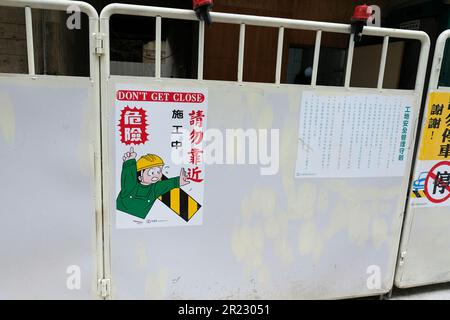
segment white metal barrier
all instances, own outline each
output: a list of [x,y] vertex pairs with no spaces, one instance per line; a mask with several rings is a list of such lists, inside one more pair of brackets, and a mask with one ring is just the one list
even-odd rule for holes
[[[112,284],[114,298],[310,298],[350,297],[379,294],[389,291],[392,285],[415,131],[430,45],[428,37],[422,32],[366,27],[363,34],[384,37],[377,89],[350,88],[354,42],[350,35],[344,88],[317,86],[317,75],[322,32],[350,33],[350,25],[219,13],[212,13],[213,19],[218,22],[240,25],[237,83],[203,80],[205,25],[199,22],[198,80],[161,79],[161,21],[166,18],[196,21],[192,11],[117,4],[109,5],[102,11],[99,23],[97,14],[90,4],[74,1],[34,1],[6,0],[1,6],[25,7],[29,75],[0,75],[0,88],[2,180],[8,183],[2,199],[5,220],[0,249],[4,260],[1,271],[1,298],[92,297],[97,283],[100,296],[107,297]],[[114,202],[118,188],[115,126],[118,120],[113,113],[117,90],[166,91],[174,88],[181,92],[191,89],[206,92],[209,126],[224,132],[230,128],[281,129],[281,169],[277,176],[261,177],[251,165],[229,167],[209,165],[203,207],[205,213],[203,225],[194,228],[118,229]],[[414,97],[406,167],[403,173],[395,177],[334,177],[330,180],[306,178],[294,179],[296,153],[288,146],[297,145],[298,113],[302,111],[301,100],[311,94],[358,97],[372,95],[387,97]],[[31,8],[64,11],[74,4],[89,16],[90,58],[90,79],[35,75]],[[448,280],[446,256],[430,255],[430,247],[436,243],[446,248],[444,207],[430,208],[413,207],[409,201],[396,282],[400,287]],[[156,17],[155,77],[151,79],[111,76],[109,70],[109,18],[113,13]],[[247,83],[243,82],[245,35],[245,25],[272,27],[279,30],[274,84]],[[281,85],[282,53],[285,29],[312,30],[317,32],[311,86]],[[415,90],[386,90],[383,85],[389,37],[420,40],[422,44]],[[431,90],[436,90],[445,42],[448,36],[448,31],[439,38],[430,85]],[[81,290],[68,290],[66,280],[80,266],[83,280]],[[101,91],[103,134],[103,169],[101,163],[98,122]],[[28,191],[25,197],[19,196],[21,186],[28,182],[27,177],[35,178],[27,187],[44,192]],[[22,253],[32,251],[37,255],[32,266],[23,258]],[[67,149],[69,143],[80,144],[80,150],[88,151],[81,155]],[[89,128],[87,137],[73,127],[85,123]],[[29,153],[47,155],[29,164]],[[40,110],[29,105],[45,105],[48,113],[36,114]],[[54,174],[55,169],[68,171],[67,179]],[[55,125],[40,126],[50,115]],[[264,116],[245,119],[244,115],[257,112]],[[44,142],[55,135],[66,138]],[[82,114],[88,114],[91,121],[86,124]],[[80,163],[72,163],[73,157],[81,157]],[[132,101],[134,108],[146,103]],[[67,184],[68,179],[73,181],[74,191]],[[144,148],[136,146],[136,152],[146,152]],[[70,189],[76,198],[67,195]],[[54,194],[59,200],[49,200]],[[415,169],[421,171],[420,161]]]
[[398,260],[395,284],[402,288],[445,282],[450,281],[450,256],[448,252],[450,245],[450,237],[448,232],[450,224],[449,208],[450,204],[448,172],[450,172],[449,151],[450,137],[448,133],[450,129],[450,88],[439,86],[439,81],[446,43],[450,36],[450,29],[442,33],[437,40],[430,78],[427,101],[424,112],[421,130],[421,137],[416,158],[413,178],[411,184]]
[[[246,298],[336,298],[375,295],[388,292],[392,287],[417,124],[430,44],[428,36],[422,32],[370,27],[364,28],[364,35],[384,37],[377,89],[350,88],[354,42],[350,35],[344,88],[317,86],[317,73],[322,32],[350,34],[350,25],[212,12],[214,22],[240,25],[237,82],[203,80],[205,25],[199,22],[198,80],[161,78],[161,19],[197,20],[192,11],[111,3],[100,13],[101,56],[101,89],[104,204],[105,281],[111,281],[112,298],[183,298],[187,299]],[[207,112],[208,126],[223,133],[230,129],[280,130],[280,170],[277,175],[263,176],[251,165],[226,166],[217,164],[207,165],[201,209],[195,204],[195,217],[188,216],[187,221],[174,221],[170,228],[144,228],[174,220],[170,207],[181,216],[180,204],[155,200],[156,211],[167,210],[167,219],[153,216],[153,206],[150,217],[126,214],[129,199],[138,195],[121,191],[129,180],[119,172],[136,172],[132,158],[162,150],[159,145],[173,143],[170,137],[154,134],[173,127],[159,115],[168,113],[161,107],[177,94],[193,93],[203,98],[196,105]],[[410,101],[403,142],[405,156],[402,170],[395,175],[335,176],[326,179],[308,178],[297,172],[299,179],[295,179],[297,150],[302,158],[298,132],[307,128],[297,120],[301,112],[303,122],[308,117],[306,101],[313,96],[319,104],[320,96],[338,100],[342,97],[351,97],[344,105],[376,99],[375,105],[367,104],[360,114],[381,124],[380,116],[391,111],[379,101]],[[110,76],[109,19],[115,14],[156,17],[155,78]],[[279,34],[274,84],[245,83],[243,79],[245,32],[247,25],[278,28]],[[311,86],[280,85],[284,29],[308,30],[317,31]],[[422,44],[414,90],[390,90],[382,88],[389,40],[390,37],[419,40]],[[123,116],[129,111],[138,118],[133,124],[144,124],[146,112],[150,114],[150,145],[139,134],[140,143],[131,148],[134,136],[121,143],[125,131],[117,132],[117,125],[125,126]],[[164,172],[172,176],[179,166],[172,164]],[[381,143],[396,149],[396,141],[386,140]],[[180,99],[166,108],[181,108]],[[374,109],[383,111],[376,115],[371,114]],[[191,183],[194,193],[198,185]]]
[[[103,279],[101,175],[99,113],[100,109],[99,84],[99,62],[95,50],[98,31],[98,14],[90,4],[84,2],[59,0],[5,0],[0,3],[0,9],[6,7],[17,7],[25,9],[28,62],[28,74],[0,74],[0,142],[1,210],[2,222],[0,228],[0,299],[80,299],[97,298],[97,279]],[[32,21],[32,9],[42,9],[64,11],[75,8],[89,17],[90,77],[78,77],[39,75],[35,74]]]

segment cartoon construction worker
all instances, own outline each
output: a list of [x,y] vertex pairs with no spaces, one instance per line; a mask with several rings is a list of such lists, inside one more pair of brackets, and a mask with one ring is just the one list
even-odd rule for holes
[[162,171],[164,164],[163,160],[159,156],[152,154],[143,155],[137,162],[136,159],[137,155],[132,146],[129,151],[124,154],[123,159],[123,163],[121,177],[121,190],[117,198],[116,203],[117,209],[121,211],[142,219],[145,219],[156,200],[159,197],[173,189],[189,184],[185,170],[181,168],[180,176],[164,180],[161,180],[163,176]]

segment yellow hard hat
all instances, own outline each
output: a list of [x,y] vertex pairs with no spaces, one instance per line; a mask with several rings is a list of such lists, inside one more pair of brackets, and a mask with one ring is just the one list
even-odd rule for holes
[[148,154],[143,156],[137,161],[137,171],[139,171],[154,167],[164,166],[164,162],[163,161],[159,156],[152,154]]

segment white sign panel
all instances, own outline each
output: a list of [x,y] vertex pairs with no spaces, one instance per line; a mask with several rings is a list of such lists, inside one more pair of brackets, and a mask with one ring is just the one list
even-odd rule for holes
[[450,181],[449,176],[450,170],[449,166],[450,160],[450,92],[430,92],[428,99],[428,103],[424,113],[424,125],[422,129],[422,134],[420,146],[418,153],[418,159],[414,173],[414,177],[411,188],[410,201],[411,206],[418,207],[435,207],[450,206]]
[[126,85],[116,85],[115,111],[116,177],[116,228],[137,228],[202,225],[205,172],[203,160],[203,134],[206,129],[207,89],[165,88],[164,90]]
[[410,198],[410,204],[414,207],[439,207],[450,206],[450,161],[418,161],[416,167],[416,171],[412,182]]
[[372,94],[330,95],[311,92],[305,92],[302,99],[300,113],[298,154],[296,166],[296,177],[340,177],[371,177],[404,176],[405,168],[410,140],[411,128],[414,116],[412,112],[415,97]]

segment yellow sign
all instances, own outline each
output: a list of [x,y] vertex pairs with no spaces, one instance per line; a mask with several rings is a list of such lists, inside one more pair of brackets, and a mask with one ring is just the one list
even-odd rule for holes
[[450,93],[442,92],[432,92],[429,96],[428,105],[426,111],[426,122],[424,126],[419,156],[419,160],[443,160],[450,159]]

